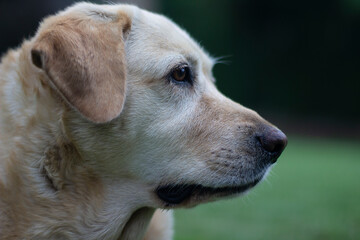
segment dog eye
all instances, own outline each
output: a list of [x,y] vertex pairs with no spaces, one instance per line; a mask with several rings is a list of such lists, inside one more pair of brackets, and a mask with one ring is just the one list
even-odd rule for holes
[[181,66],[183,67],[179,67],[174,70],[173,71],[171,74],[171,79],[175,81],[176,82],[180,83],[184,83],[186,82],[191,83],[191,75],[190,70],[188,66]]

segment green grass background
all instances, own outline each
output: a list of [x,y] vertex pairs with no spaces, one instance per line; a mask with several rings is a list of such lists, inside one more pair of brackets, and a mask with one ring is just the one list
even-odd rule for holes
[[175,240],[229,240],[233,239],[256,240],[333,240],[360,239],[360,142],[323,139],[310,139],[294,137],[290,137],[288,146],[272,170],[268,178],[247,195],[240,198],[225,200],[198,206],[192,209],[175,210]]

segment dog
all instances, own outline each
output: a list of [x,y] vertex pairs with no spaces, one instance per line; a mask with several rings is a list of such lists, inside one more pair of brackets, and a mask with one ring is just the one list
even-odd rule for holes
[[9,51],[3,56],[0,67],[0,239],[124,239],[169,240],[173,236],[171,208],[192,207],[201,203],[241,195],[256,185],[266,174],[276,161],[287,144],[286,136],[280,130],[263,119],[255,112],[227,98],[216,89],[212,69],[215,62],[189,35],[166,17],[146,11],[130,5],[99,5],[88,3],[78,3],[44,20],[33,38],[24,41],[18,49]]

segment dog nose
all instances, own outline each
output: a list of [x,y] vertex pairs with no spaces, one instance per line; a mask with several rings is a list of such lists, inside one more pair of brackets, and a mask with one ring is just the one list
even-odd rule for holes
[[266,127],[262,133],[257,136],[257,138],[261,145],[263,149],[272,155],[272,156],[271,160],[274,164],[286,146],[287,144],[287,138],[285,134],[281,131],[278,129],[274,127]]

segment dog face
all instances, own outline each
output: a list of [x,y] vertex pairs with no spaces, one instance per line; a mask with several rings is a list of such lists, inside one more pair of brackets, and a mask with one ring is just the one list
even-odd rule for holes
[[[286,137],[281,131],[264,120],[256,113],[225,97],[216,89],[212,69],[214,62],[189,35],[165,17],[129,6],[100,6],[89,4],[78,4],[55,17],[45,21],[37,34],[32,51],[32,60],[36,66],[44,70],[52,87],[67,103],[63,119],[66,130],[83,158],[90,162],[94,172],[102,178],[105,183],[116,182],[125,182],[134,189],[132,199],[142,206],[165,207],[192,206],[196,204],[242,193],[257,184],[280,155],[286,144]],[[77,42],[76,47],[72,47],[73,42]]]

